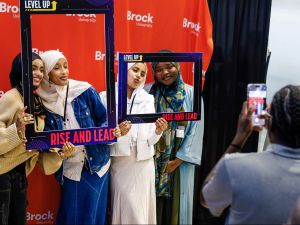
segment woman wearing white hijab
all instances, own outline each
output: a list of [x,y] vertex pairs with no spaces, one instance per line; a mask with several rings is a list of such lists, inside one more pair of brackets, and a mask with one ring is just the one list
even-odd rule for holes
[[[119,138],[117,143],[110,146],[112,159],[110,179],[111,179],[111,194],[112,216],[112,224],[156,224],[156,206],[155,183],[155,171],[153,157],[154,153],[154,149],[153,145],[159,140],[163,131],[167,127],[167,123],[163,118],[159,118],[156,123],[140,124],[133,124],[127,134]],[[145,63],[128,63],[127,107],[127,114],[155,113],[154,102],[153,96],[147,93],[143,88],[146,79],[147,67]],[[105,93],[101,93],[101,97],[105,102]],[[123,122],[124,128],[128,127],[128,122]]]
[[[99,145],[76,146],[74,155],[64,161],[62,166],[58,173],[57,178],[60,183],[62,188],[61,200],[56,223],[59,224],[104,224],[105,220],[108,185],[108,171],[110,164],[109,149],[107,145]],[[69,79],[69,72],[68,63],[64,55],[60,52],[52,50],[44,52],[41,56],[45,64],[45,74],[41,86],[37,92],[41,98],[47,111],[46,113],[45,130],[54,130],[75,129],[93,127],[102,127],[106,122],[106,111],[102,103],[96,90],[88,83]]]

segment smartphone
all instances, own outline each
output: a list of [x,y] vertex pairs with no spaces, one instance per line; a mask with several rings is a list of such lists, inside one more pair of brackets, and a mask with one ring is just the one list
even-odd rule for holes
[[247,89],[247,100],[248,106],[253,105],[255,108],[252,118],[253,124],[255,126],[261,126],[265,124],[265,120],[258,117],[266,110],[266,104],[267,88],[266,84],[262,83],[251,83],[253,84],[248,84]]

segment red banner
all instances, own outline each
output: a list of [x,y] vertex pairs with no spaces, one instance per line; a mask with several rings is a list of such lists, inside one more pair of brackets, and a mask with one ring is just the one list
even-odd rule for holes
[[[203,52],[203,71],[207,69],[213,51],[212,32],[212,25],[206,0],[114,0],[115,14],[115,51],[117,56],[119,52],[156,52],[162,49],[167,49],[177,52]],[[70,14],[66,15],[33,15],[31,19],[32,43],[33,51],[37,53],[52,49],[58,49],[64,53],[68,60],[70,69],[70,77],[74,79],[88,81],[99,91],[105,90],[104,74],[105,68],[104,16],[97,14]],[[0,21],[2,32],[0,38],[0,80],[0,96],[10,88],[8,77],[13,59],[20,51],[20,31],[19,0],[0,0]],[[45,176],[36,168],[29,178],[29,204],[27,218],[29,224],[50,224],[54,222],[59,199],[59,187],[53,176]],[[183,78],[187,74],[182,67]],[[117,74],[117,60],[115,64]]]

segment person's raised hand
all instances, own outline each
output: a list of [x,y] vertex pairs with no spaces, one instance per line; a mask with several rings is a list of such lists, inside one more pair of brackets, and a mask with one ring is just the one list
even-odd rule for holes
[[155,123],[156,127],[155,133],[158,135],[160,135],[163,131],[167,129],[168,126],[168,122],[163,118],[158,118]]
[[[239,116],[236,134],[231,144],[231,146],[235,146],[235,150],[241,150],[243,147],[246,141],[254,129],[252,118],[252,115],[254,111],[254,106],[250,105],[251,106],[248,106],[246,100],[243,104],[242,109]],[[231,149],[230,150],[230,152],[233,152]]]
[[27,142],[27,140],[25,136],[25,129],[26,125],[34,123],[34,119],[32,114],[25,113],[25,111],[27,108],[27,106],[26,106],[21,109],[18,110],[16,114],[16,126],[18,134],[19,137],[22,142],[25,143]]
[[254,107],[251,105],[248,107],[246,100],[243,104],[242,109],[240,113],[238,123],[237,130],[237,134],[244,135],[248,137],[251,133],[252,133],[253,129],[252,115],[254,111]]
[[116,128],[114,128],[113,135],[117,138],[121,137],[121,131],[119,126],[118,124]]
[[127,134],[131,128],[132,125],[130,121],[123,121],[123,122],[119,124],[120,132],[121,132],[121,136],[123,136]]
[[61,151],[58,152],[59,155],[63,160],[70,157],[74,154],[75,148],[75,146],[70,142],[65,142],[64,146],[63,146]]
[[263,129],[263,127],[267,129],[267,130],[270,129],[272,118],[272,117],[269,112],[270,110],[270,106],[268,103],[267,106],[266,110],[263,110],[262,114],[259,117],[259,119],[264,119],[265,122],[263,126],[255,127],[254,126],[254,130],[259,131]]

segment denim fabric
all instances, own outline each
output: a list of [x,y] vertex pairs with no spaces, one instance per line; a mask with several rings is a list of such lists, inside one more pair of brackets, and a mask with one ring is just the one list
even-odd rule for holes
[[27,191],[27,179],[25,173],[25,164],[23,163],[12,170],[4,174],[0,174],[0,224],[4,225],[9,224],[17,224],[19,225],[26,224],[26,213],[27,197],[26,199]]
[[103,176],[101,178],[95,173],[91,175],[89,171],[84,169],[81,178],[80,182],[71,180],[65,177],[64,178],[64,183],[62,187],[62,191],[60,207],[58,212],[56,224],[89,224],[87,225],[96,224],[105,224],[105,219],[107,204],[108,183],[109,171]]
[[[95,89],[91,87],[84,92],[72,101],[72,105],[76,119],[78,123],[81,128],[98,127],[107,126],[107,119],[106,110],[101,101],[99,95]],[[108,145],[89,145],[85,146],[89,165],[91,173],[97,172],[108,162],[110,154]],[[54,130],[63,130],[63,119],[60,115],[50,112],[46,111],[45,129],[45,131]],[[57,178],[60,183],[62,183],[62,167],[57,173]]]

